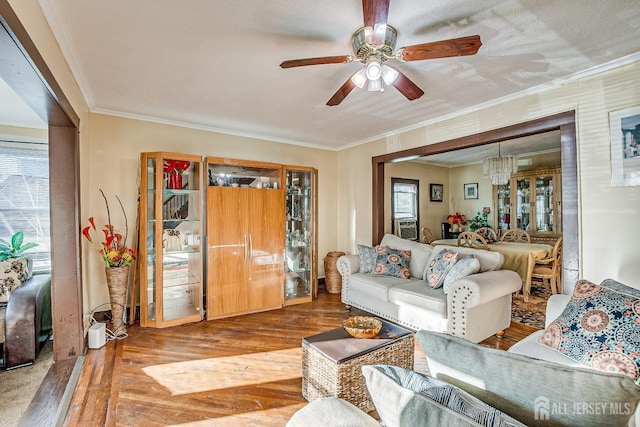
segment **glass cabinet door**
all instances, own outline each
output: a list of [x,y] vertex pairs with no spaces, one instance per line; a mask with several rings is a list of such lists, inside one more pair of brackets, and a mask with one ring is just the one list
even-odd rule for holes
[[536,177],[536,210],[536,230],[540,232],[554,232],[554,224],[553,217],[554,213],[553,204],[553,177],[549,176]]
[[497,223],[496,230],[506,230],[510,228],[511,207],[510,190],[510,184],[508,183],[505,185],[501,185],[497,186],[496,192],[496,215]]
[[141,235],[147,238],[140,246],[141,316],[141,326],[166,327],[201,320],[203,311],[202,256],[201,244],[202,178],[201,157],[169,153],[142,153],[142,164],[146,172],[141,181],[141,212],[144,216],[141,220]]
[[315,189],[316,174],[314,169],[286,169],[285,173],[286,187],[286,242],[285,265],[286,271],[285,294],[285,302],[295,301],[299,302],[310,301],[315,290],[317,273],[315,220],[316,212],[316,198]]
[[517,215],[516,220],[516,227],[530,232],[530,224],[531,220],[530,211],[530,178],[523,178],[516,180],[515,190],[516,200],[516,211]]

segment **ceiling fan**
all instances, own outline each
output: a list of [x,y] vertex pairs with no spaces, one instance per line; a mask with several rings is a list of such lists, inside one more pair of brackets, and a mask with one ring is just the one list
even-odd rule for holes
[[439,41],[403,47],[394,52],[397,35],[396,29],[387,24],[389,0],[362,0],[364,21],[364,26],[356,31],[351,38],[351,45],[355,55],[348,55],[310,58],[283,61],[280,65],[281,68],[288,68],[311,65],[346,63],[357,61],[362,62],[365,66],[349,78],[328,101],[326,105],[333,106],[340,104],[349,93],[356,87],[362,88],[366,83],[369,91],[384,91],[384,84],[393,86],[404,95],[407,99],[412,100],[419,98],[425,93],[405,75],[398,70],[387,65],[386,61],[393,59],[403,62],[459,56],[474,55],[482,44],[478,35]]

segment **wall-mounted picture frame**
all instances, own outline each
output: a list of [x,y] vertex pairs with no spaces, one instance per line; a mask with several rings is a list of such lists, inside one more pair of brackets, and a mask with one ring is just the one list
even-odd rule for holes
[[611,172],[612,179],[611,186],[627,186],[640,185],[640,106],[637,106],[611,112],[609,113],[610,125]]
[[464,198],[465,200],[472,199],[478,199],[478,183],[465,183],[464,186]]
[[443,194],[444,188],[443,184],[430,184],[430,201],[433,202],[443,202]]

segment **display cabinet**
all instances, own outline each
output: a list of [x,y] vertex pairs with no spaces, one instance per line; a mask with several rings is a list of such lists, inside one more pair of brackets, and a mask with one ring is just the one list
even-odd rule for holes
[[286,216],[285,283],[285,305],[308,302],[317,296],[317,196],[316,192],[317,184],[317,171],[313,168],[290,166],[285,166],[286,203],[285,201]]
[[562,234],[561,223],[561,168],[544,168],[513,174],[508,184],[494,187],[494,207],[496,213],[494,223],[496,229],[503,230],[510,228],[519,228],[527,231],[534,240],[543,240],[547,238],[553,239]]
[[494,210],[495,214],[494,216],[495,220],[494,229],[497,231],[502,231],[510,228],[511,209],[510,190],[510,184],[494,186],[494,194],[495,206]]
[[139,234],[139,249],[140,319],[141,326],[154,327],[167,327],[202,320],[203,316],[202,249],[201,242],[202,222],[202,157],[175,153],[154,152],[141,154]]
[[206,157],[206,166],[208,175],[206,232],[207,236],[207,285],[206,289],[207,319],[213,319],[283,307],[285,235],[285,191],[282,184],[283,170],[282,165],[277,164]]

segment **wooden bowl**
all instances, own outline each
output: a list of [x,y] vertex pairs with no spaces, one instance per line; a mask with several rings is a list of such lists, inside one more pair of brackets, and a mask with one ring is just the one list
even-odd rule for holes
[[356,338],[371,338],[377,336],[382,327],[382,323],[376,318],[368,316],[354,316],[344,320],[343,325],[342,325],[346,332]]

